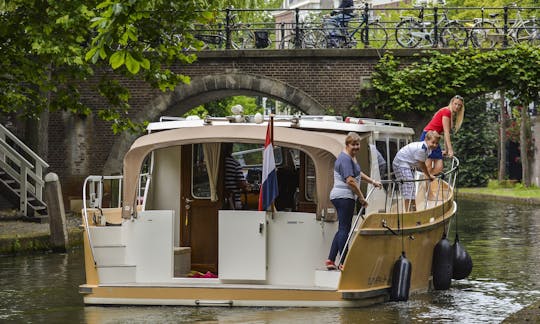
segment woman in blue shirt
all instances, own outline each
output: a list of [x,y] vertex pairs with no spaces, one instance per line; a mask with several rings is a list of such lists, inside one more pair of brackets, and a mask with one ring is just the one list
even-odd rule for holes
[[[332,243],[328,259],[325,263],[328,270],[336,270],[335,262],[338,252],[345,256],[348,250],[344,250],[347,238],[350,231],[355,205],[356,199],[359,199],[361,205],[367,207],[368,203],[360,189],[360,183],[362,179],[372,184],[377,188],[381,188],[381,183],[372,179],[363,173],[356,159],[356,156],[360,148],[360,138],[358,134],[350,131],[345,140],[345,150],[339,154],[334,165],[334,184],[330,194],[331,201],[335,207],[338,215],[339,226]],[[338,267],[342,270],[342,263]],[[344,257],[340,259],[344,260]]]

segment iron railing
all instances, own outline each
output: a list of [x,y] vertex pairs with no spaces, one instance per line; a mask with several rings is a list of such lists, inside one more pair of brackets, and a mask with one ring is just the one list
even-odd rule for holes
[[514,4],[501,7],[434,7],[420,6],[387,8],[380,8],[365,4],[355,9],[353,16],[343,20],[342,12],[329,9],[267,9],[263,10],[226,8],[218,13],[214,23],[206,25],[195,25],[193,31],[194,36],[201,41],[201,50],[226,49],[254,49],[345,48],[451,48],[456,49],[468,47],[485,48],[505,48],[519,43],[540,44],[539,22],[536,16],[540,7],[520,7]]

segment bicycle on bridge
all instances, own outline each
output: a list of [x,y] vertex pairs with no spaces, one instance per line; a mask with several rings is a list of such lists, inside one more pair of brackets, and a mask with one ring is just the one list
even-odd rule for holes
[[[354,7],[355,12],[349,14],[345,13],[342,9],[333,11],[331,15],[323,16],[323,30],[325,38],[325,42],[326,48],[356,48],[362,46],[366,48],[384,48],[388,41],[388,37],[387,32],[383,25],[379,23],[380,17],[374,17],[366,2],[363,8]],[[360,15],[355,13],[360,10]]]
[[201,50],[218,49],[242,49],[265,48],[271,46],[271,40],[267,30],[255,30],[251,24],[239,22],[237,14],[230,14],[228,12],[223,21],[217,24],[217,28],[213,28],[205,25],[197,27],[194,32],[194,37],[203,42]]
[[[433,14],[424,14],[425,6],[414,6],[414,8],[419,10],[418,17],[407,16],[401,17],[401,21],[396,26],[395,36],[397,43],[401,46],[406,48],[427,47],[461,48],[467,45],[468,33],[465,27],[458,20],[452,20],[448,18],[448,8],[444,7],[441,19],[438,19],[438,7],[433,7]],[[434,23],[425,20],[426,16],[434,16]],[[444,1],[440,3],[445,5]]]
[[[471,33],[472,42],[475,47],[484,48],[493,48],[501,46],[505,47],[509,45],[509,40],[514,44],[527,42],[531,45],[537,46],[540,45],[540,27],[537,23],[535,18],[527,20],[523,19],[521,15],[522,8],[518,7],[515,2],[504,8],[504,16],[502,20],[497,18],[499,13],[488,14],[490,18],[484,18],[484,14],[485,8],[481,8],[482,18],[475,18]],[[516,9],[515,19],[509,20],[509,9]]]
[[367,3],[361,7],[354,7],[352,13],[346,13],[341,9],[336,9],[330,14],[315,16],[307,16],[303,22],[296,23],[290,34],[285,40],[282,48],[384,48],[388,41],[388,34],[384,26],[379,23],[379,17],[373,16],[372,10]]

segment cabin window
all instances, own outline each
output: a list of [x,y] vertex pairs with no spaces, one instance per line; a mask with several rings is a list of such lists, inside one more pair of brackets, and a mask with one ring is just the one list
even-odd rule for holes
[[206,166],[204,160],[203,146],[200,144],[193,145],[192,182],[192,196],[197,198],[210,199],[210,186],[209,179]]
[[306,186],[305,191],[305,199],[308,201],[313,202],[315,199],[316,191],[316,187],[315,168],[313,160],[306,154],[305,155],[305,164],[306,168],[305,175],[305,182]]
[[[240,163],[243,168],[258,167],[262,167],[262,160],[263,156],[264,146],[258,144],[236,143],[233,146],[233,151],[232,156]],[[274,158],[276,166],[280,166],[283,160],[282,155],[281,148],[277,145],[274,149]]]
[[392,174],[393,172],[393,160],[395,157],[399,149],[399,144],[397,139],[388,139],[388,145],[390,157],[390,165],[388,166],[391,171]]
[[389,147],[387,147],[387,145],[386,141],[377,140],[375,144],[376,150],[380,153],[383,158],[385,163],[381,166],[380,162],[379,165],[379,171],[381,179],[386,179],[389,173],[389,168],[392,162],[392,160],[388,158],[389,154],[388,155]]

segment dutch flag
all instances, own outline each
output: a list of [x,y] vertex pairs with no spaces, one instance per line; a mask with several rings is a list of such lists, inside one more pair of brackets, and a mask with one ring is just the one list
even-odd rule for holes
[[273,118],[271,118],[267,129],[265,145],[263,153],[262,183],[260,190],[258,210],[261,211],[266,211],[278,195],[278,187],[272,140],[273,126]]

